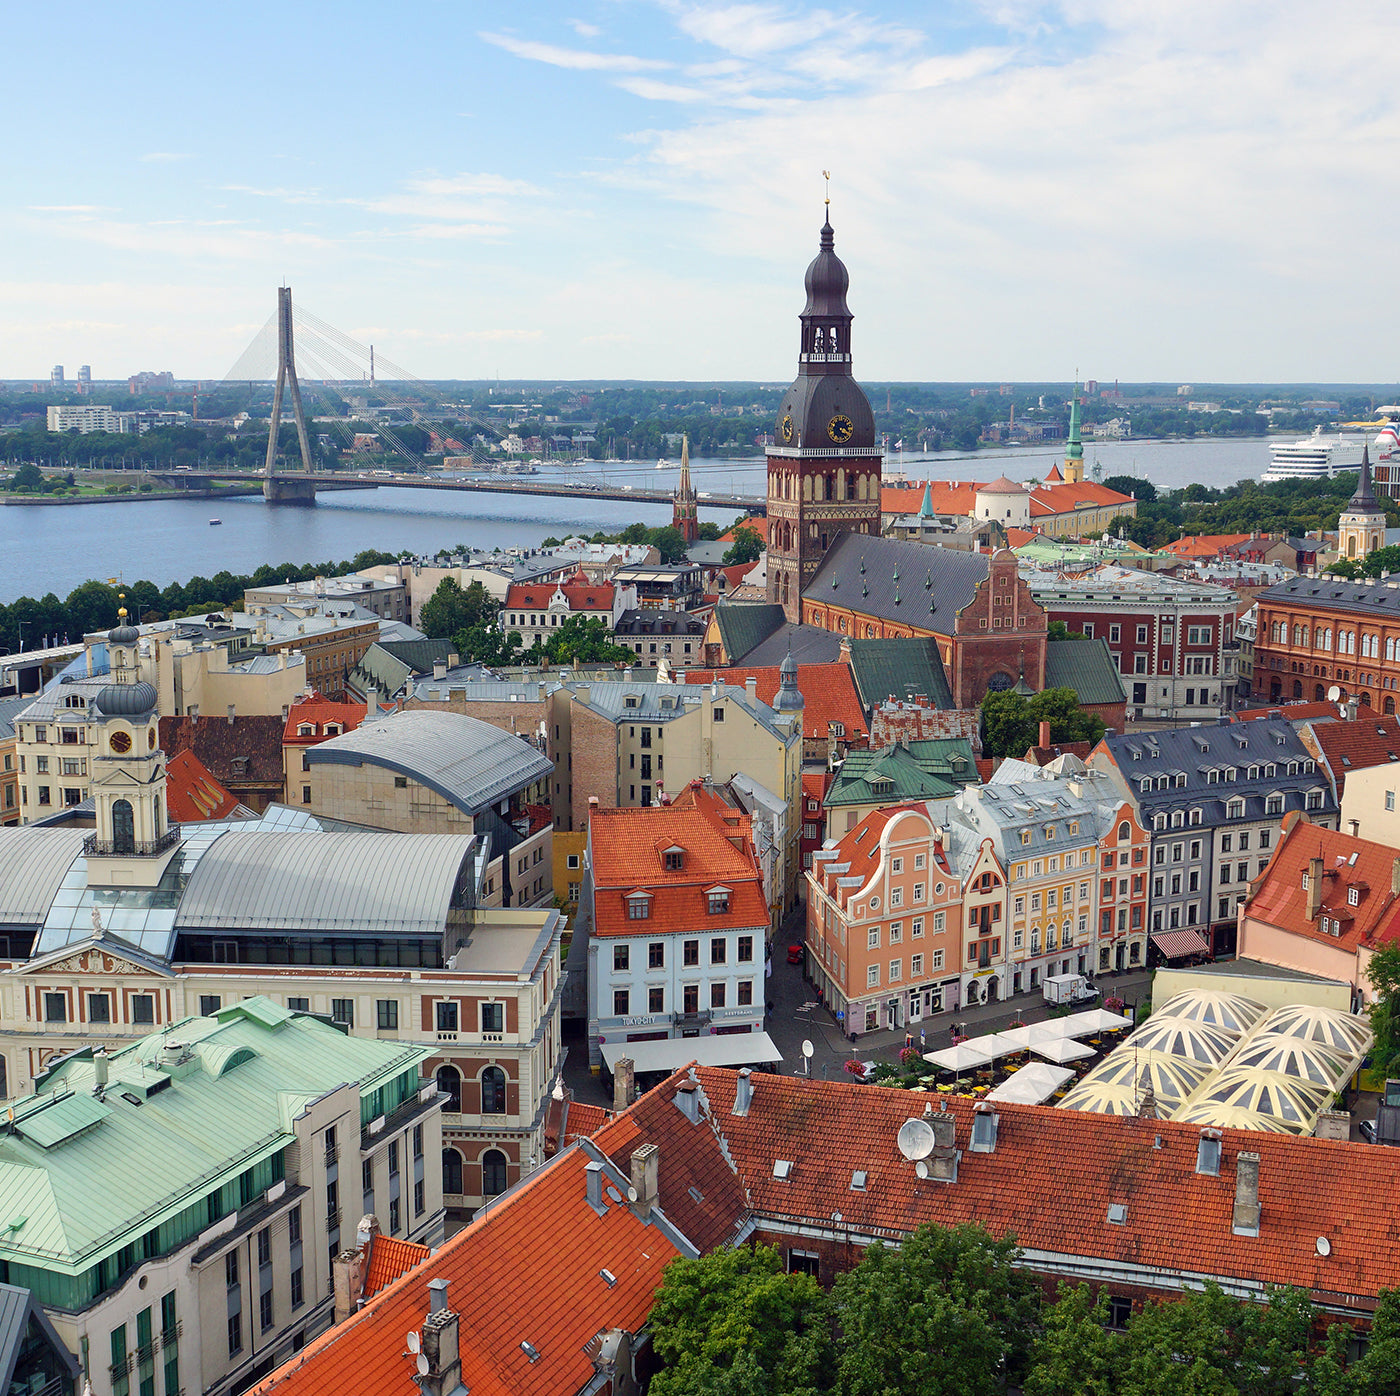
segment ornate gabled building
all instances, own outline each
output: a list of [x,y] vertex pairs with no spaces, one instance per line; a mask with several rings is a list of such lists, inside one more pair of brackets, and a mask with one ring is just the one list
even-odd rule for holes
[[834,233],[828,218],[821,230],[821,247],[805,273],[807,300],[800,317],[801,333],[798,375],[785,394],[779,411],[775,444],[768,449],[767,467],[769,520],[767,590],[768,601],[782,605],[789,621],[800,621],[802,595],[830,545],[846,532],[878,537],[881,530],[881,479],[883,450],[876,440],[874,416],[867,396],[853,378],[850,345],[851,313],[845,300],[850,276],[834,250]]

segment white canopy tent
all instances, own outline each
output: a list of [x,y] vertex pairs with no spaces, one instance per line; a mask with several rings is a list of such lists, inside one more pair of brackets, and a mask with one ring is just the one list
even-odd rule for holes
[[983,1099],[996,1102],[1038,1104],[1048,1100],[1059,1087],[1074,1076],[1074,1072],[1068,1068],[1054,1066],[1037,1061],[1022,1068],[987,1094]]
[[997,1035],[1009,1041],[1014,1041],[1024,1050],[1045,1042],[1057,1042],[1075,1034],[1064,1031],[1069,1019],[1051,1019],[1046,1021],[1008,1029]]
[[934,1065],[950,1071],[960,1071],[985,1065],[997,1058],[1023,1050],[1023,1045],[1012,1040],[1008,1034],[986,1034],[938,1051],[925,1053],[925,1059]]
[[703,1066],[732,1067],[782,1062],[783,1056],[769,1035],[765,1032],[689,1038],[671,1038],[640,1042],[609,1044],[602,1047],[601,1052],[609,1071],[615,1071],[618,1059],[631,1058],[637,1075],[661,1071],[671,1072],[694,1061]]
[[1036,1045],[1030,1049],[1036,1054],[1061,1064],[1090,1058],[1097,1054],[1095,1049],[1068,1038]]
[[1095,1008],[1074,1013],[1056,1021],[1064,1029],[1063,1036],[1078,1037],[1098,1032],[1117,1031],[1134,1027],[1134,1019],[1130,1016],[1117,1014],[1101,1008]]

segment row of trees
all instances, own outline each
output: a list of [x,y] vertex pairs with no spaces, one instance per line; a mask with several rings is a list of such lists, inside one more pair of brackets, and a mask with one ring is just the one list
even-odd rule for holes
[[1129,1317],[1112,1314],[1104,1291],[1062,1287],[1056,1300],[1043,1300],[1037,1281],[1018,1267],[1019,1253],[1013,1238],[995,1239],[982,1228],[923,1226],[894,1248],[877,1243],[826,1292],[810,1275],[786,1273],[777,1250],[739,1247],[670,1263],[650,1314],[653,1347],[663,1366],[650,1385],[653,1396],[994,1396],[1018,1385],[1027,1396],[1380,1396],[1400,1391],[1400,1291],[1383,1292],[1366,1354],[1347,1365],[1348,1327],[1333,1324],[1319,1340],[1320,1315],[1302,1289],[1272,1290],[1263,1304],[1239,1303],[1212,1284],[1172,1301],[1146,1303]]
[[124,604],[133,621],[148,622],[230,608],[242,609],[244,590],[289,581],[306,581],[397,561],[395,555],[367,549],[348,561],[265,565],[248,575],[222,571],[210,578],[199,576],[161,588],[144,579],[122,585],[114,581],[88,580],[62,599],[52,592],[38,599],[26,596],[0,608],[0,649],[10,652],[40,647],[44,643],[76,642],[84,634],[109,628],[116,623],[118,607]]

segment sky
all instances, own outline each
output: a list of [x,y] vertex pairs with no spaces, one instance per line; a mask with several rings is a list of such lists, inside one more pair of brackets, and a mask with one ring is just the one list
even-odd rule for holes
[[0,378],[44,378],[54,363],[115,379],[146,368],[217,380],[229,373],[289,283],[297,303],[421,378],[758,380],[778,384],[794,374],[803,271],[817,247],[827,170],[837,248],[850,269],[856,375],[870,381],[1039,380],[1388,382],[1396,357],[1389,312],[1400,201],[1400,123],[1391,57],[1400,47],[1400,6],[1233,0],[876,0],[851,6],[659,0],[269,4],[116,6],[71,0],[59,15],[36,5],[8,9],[6,93],[12,131],[0,161]]

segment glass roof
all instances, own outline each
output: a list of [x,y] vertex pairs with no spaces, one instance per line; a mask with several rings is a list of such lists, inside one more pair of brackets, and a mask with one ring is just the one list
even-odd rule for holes
[[1374,1036],[1363,1020],[1353,1015],[1319,1007],[1303,1006],[1289,1006],[1274,1011],[1259,1027],[1260,1033],[1301,1039],[1322,1044],[1352,1055],[1368,1050]]
[[1159,1051],[1135,1050],[1126,1045],[1110,1055],[1082,1080],[1075,1092],[1092,1087],[1098,1089],[1125,1088],[1141,1096],[1143,1073],[1147,1074],[1160,1106],[1172,1109],[1185,1100],[1207,1077],[1211,1069],[1209,1065]]
[[1239,1035],[1250,1030],[1267,1011],[1265,1005],[1242,995],[1216,990],[1194,989],[1179,993],[1160,1005],[1155,1005],[1153,1016],[1186,1018]]
[[1191,1019],[1160,1016],[1154,1013],[1149,1021],[1127,1038],[1122,1046],[1128,1049],[1144,1049],[1161,1051],[1173,1056],[1186,1058],[1207,1065],[1215,1065],[1221,1062],[1237,1044],[1236,1035]]
[[1206,1104],[1250,1111],[1265,1119],[1274,1119],[1290,1132],[1308,1133],[1331,1093],[1329,1089],[1276,1073],[1247,1067],[1232,1067],[1222,1072],[1200,1091],[1191,1103],[1194,1109]]
[[1275,1072],[1281,1075],[1335,1089],[1349,1077],[1354,1068],[1354,1058],[1323,1047],[1319,1044],[1265,1034],[1247,1043],[1234,1059],[1234,1065]]

